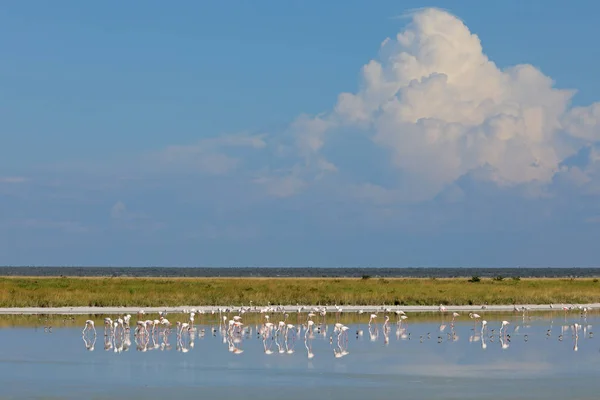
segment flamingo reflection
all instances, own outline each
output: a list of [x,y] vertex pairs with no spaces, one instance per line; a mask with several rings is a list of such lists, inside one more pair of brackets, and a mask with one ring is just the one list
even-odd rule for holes
[[[315,307],[294,318],[299,324],[288,323],[290,319],[281,306],[274,307],[268,306],[254,326],[247,325],[241,320],[247,316],[248,308],[221,308],[218,317],[214,311],[212,321],[194,325],[203,313],[192,309],[179,321],[173,315],[174,334],[176,338],[176,351],[186,354],[198,347],[198,342],[205,338],[205,330],[210,329],[216,340],[222,341],[230,354],[244,354],[244,341],[253,339],[259,345],[261,340],[265,355],[279,354],[294,355],[297,339],[303,338],[308,358],[312,359],[314,355],[311,343],[315,339],[328,340],[335,358],[341,358],[349,354],[348,326],[344,324],[345,316],[340,306],[335,308],[335,323],[326,324],[327,307]],[[504,351],[510,348],[511,340],[520,336],[524,342],[535,341],[537,337],[548,339],[553,335],[553,320],[539,332],[535,329],[536,324],[527,321],[536,320],[527,315],[523,322],[521,317],[522,307],[517,307],[517,313],[509,320],[503,320],[489,324],[476,313],[468,313],[473,325],[459,323],[460,314],[450,312],[453,320],[448,319],[448,325],[442,323],[439,328],[438,344],[447,345],[459,341],[459,334],[466,334],[470,343],[481,342],[481,350],[486,350],[488,345],[497,340]],[[99,323],[104,322],[104,350],[118,354],[128,351],[134,341],[137,351],[170,350],[169,338],[171,333],[171,324],[165,317],[167,313],[160,313],[156,320],[149,314],[136,322],[134,333],[130,334],[128,315],[100,318]],[[361,310],[357,313],[360,323],[354,326],[357,340],[361,338],[368,314],[368,334],[371,342],[379,342],[379,328],[381,328],[383,345],[393,348],[393,342],[411,339],[407,321],[409,317],[402,311],[384,307],[380,309]],[[592,326],[588,322],[589,309],[583,306],[580,313],[567,314],[570,320],[560,326],[559,342],[571,336],[574,351],[578,351],[580,335],[583,344],[593,337]],[[94,321],[87,319],[82,334],[86,350],[93,351],[96,335]],[[417,324],[412,329],[421,344],[431,338],[431,332]],[[395,335],[390,334],[394,326]],[[209,313],[206,318],[212,318]]]
[[90,337],[83,335],[82,338],[83,339],[86,350],[90,351],[94,351],[95,348],[96,336]]

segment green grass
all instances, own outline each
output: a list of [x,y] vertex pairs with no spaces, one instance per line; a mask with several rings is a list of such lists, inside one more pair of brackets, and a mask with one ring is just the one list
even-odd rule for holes
[[451,305],[581,303],[600,302],[600,283],[593,279],[506,279],[500,280],[482,279],[478,282],[470,282],[465,278],[460,279],[326,278],[87,278],[1,277],[0,282],[0,307],[120,306],[153,307],[191,305],[195,306],[210,305],[238,306],[247,305],[253,300],[253,305],[282,304],[395,305]]

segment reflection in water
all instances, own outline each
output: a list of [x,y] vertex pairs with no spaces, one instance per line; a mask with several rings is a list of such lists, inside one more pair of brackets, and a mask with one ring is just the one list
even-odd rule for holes
[[[297,337],[302,337],[307,352],[306,356],[310,359],[316,357],[311,346],[317,335],[326,338],[330,327],[326,322],[324,309],[317,312],[308,312],[305,322],[299,313],[296,325],[287,322],[288,314],[283,312],[283,318],[275,324],[269,320],[276,316],[273,312],[263,314],[264,322],[253,327],[244,325],[241,315],[234,315],[231,319],[220,310],[218,327],[214,326],[194,325],[195,312],[189,314],[189,322],[176,321],[176,329],[172,332],[170,323],[166,318],[166,313],[161,312],[157,320],[137,321],[135,329],[132,333],[129,324],[130,315],[118,318],[114,321],[108,317],[104,319],[104,349],[116,353],[128,352],[132,334],[137,351],[142,352],[153,350],[171,350],[169,338],[174,333],[177,352],[187,353],[193,349],[197,338],[204,339],[206,330],[210,329],[214,336],[219,335],[231,354],[244,354],[243,342],[251,340],[253,329],[261,342],[262,351],[267,355],[276,354],[294,355]],[[530,341],[531,317],[527,310],[516,309],[516,313],[522,313],[521,319],[498,321],[497,329],[489,328],[488,321],[473,313],[469,313],[469,319],[474,320],[474,325],[456,325],[460,314],[453,312],[449,327],[443,321],[439,326],[438,344],[456,342],[461,340],[457,328],[468,332],[468,343],[481,343],[481,349],[486,350],[489,344],[497,343],[502,350],[510,349],[511,340],[520,339],[525,343]],[[407,322],[408,316],[402,311],[396,310],[396,322],[391,323],[389,314],[384,314],[382,323],[376,323],[377,313],[371,314],[366,325],[371,343],[382,342],[386,347],[390,342],[391,325],[395,324],[395,337],[397,341],[410,340],[411,336]],[[561,325],[561,333],[557,338],[561,343],[569,332],[573,343],[573,351],[578,351],[580,334],[586,339],[593,339],[592,325],[588,323],[587,308],[576,321]],[[332,324],[333,330],[329,340],[330,347],[335,358],[341,358],[350,354],[348,332],[351,328],[339,322]],[[93,320],[87,320],[82,333],[85,349],[94,352],[96,333]],[[419,344],[431,340],[431,331],[418,332]],[[554,320],[552,318],[544,335],[545,339],[551,339]],[[364,326],[360,324],[356,325],[356,340],[362,340]],[[341,308],[337,308],[336,321],[340,320]],[[420,329],[422,325],[416,324],[414,329]],[[362,309],[357,315],[363,315]],[[381,328],[382,338],[379,334]]]
[[90,351],[94,351],[94,346],[96,341],[96,337],[95,335],[92,337],[91,338],[84,335],[82,336],[86,350]]
[[[123,398],[126,391],[138,398],[157,399],[171,395],[186,396],[213,390],[211,396],[259,396],[263,399],[304,399],[307,391],[295,389],[298,385],[317,388],[324,398],[357,399],[395,397],[402,392],[402,398],[519,399],[597,398],[597,375],[600,356],[592,329],[599,319],[599,314],[569,311],[557,310],[543,315],[521,310],[502,314],[479,312],[481,316],[428,314],[425,322],[420,314],[408,314],[388,309],[349,314],[339,307],[329,314],[323,309],[310,309],[290,318],[286,313],[268,310],[261,313],[244,313],[231,309],[204,315],[199,312],[173,315],[159,314],[156,319],[148,314],[138,313],[139,321],[130,321],[127,316],[84,316],[54,326],[52,334],[40,335],[33,326],[15,326],[11,329],[0,329],[0,343],[14,343],[2,350],[0,382],[5,397],[34,398],[48,393],[61,398],[95,398],[109,390],[104,398]],[[38,326],[51,326],[44,316],[38,318]]]

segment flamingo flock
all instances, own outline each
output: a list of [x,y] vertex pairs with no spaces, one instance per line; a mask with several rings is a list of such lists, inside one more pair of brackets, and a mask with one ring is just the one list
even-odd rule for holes
[[[296,323],[292,323],[284,307],[270,306],[262,308],[251,307],[219,308],[209,311],[210,316],[217,318],[219,326],[208,328],[214,337],[219,333],[232,354],[243,354],[242,343],[254,335],[261,340],[264,354],[295,354],[297,341],[302,338],[308,359],[313,359],[312,341],[317,335],[327,337],[336,359],[350,354],[348,349],[350,328],[339,321],[343,308],[335,304],[332,313],[336,322],[332,322],[333,331],[329,333],[330,327],[327,322],[328,306],[297,307]],[[104,318],[104,349],[117,352],[127,351],[131,344],[131,331],[138,351],[158,350],[171,350],[169,336],[174,331],[178,350],[185,353],[193,348],[196,336],[203,338],[207,332],[205,328],[196,326],[196,317],[208,313],[203,310],[183,309],[184,319],[176,321],[174,327],[167,318],[167,311],[159,312],[156,318],[149,319],[142,309],[137,314],[138,320],[130,326],[132,315],[117,316],[114,320],[109,317]],[[356,313],[359,318],[364,318],[370,342],[378,342],[381,331],[384,345],[388,344],[392,327],[395,326],[395,335],[398,340],[412,340],[407,322],[409,318],[404,311],[383,306],[370,312],[360,308]],[[477,313],[469,312],[468,316],[473,322],[468,342],[480,342],[483,350],[497,338],[502,348],[507,349],[514,336],[519,335],[520,329],[526,329],[530,317],[527,309],[515,307],[515,312],[522,314],[522,322],[513,324],[503,319],[495,329]],[[575,341],[574,350],[577,351],[580,332],[587,338],[593,338],[592,326],[587,323],[588,308],[574,308],[561,311],[567,312],[575,310],[579,311],[582,321],[562,325],[558,340],[563,341],[565,333],[570,331]],[[460,340],[455,325],[462,315],[455,311],[451,312],[450,329],[446,332],[447,325],[443,320],[448,310],[441,304],[439,310],[443,319],[439,327],[438,343],[442,343],[446,333],[446,341],[454,342]],[[82,331],[86,349],[93,351],[97,333],[94,320],[87,320]],[[261,314],[262,322],[253,326],[244,324],[244,315],[250,311]],[[431,332],[419,334],[419,343],[431,339]],[[356,333],[357,340],[365,334],[359,323]],[[546,334],[548,339],[552,334],[552,323]],[[522,334],[523,340],[527,342],[530,335]],[[366,313],[370,318],[361,317]],[[378,320],[382,312],[382,321]]]

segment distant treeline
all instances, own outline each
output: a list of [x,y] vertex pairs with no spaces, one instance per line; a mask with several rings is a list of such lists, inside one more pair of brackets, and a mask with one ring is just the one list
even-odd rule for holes
[[79,267],[72,266],[63,267],[0,266],[0,276],[42,276],[53,277],[60,276],[83,277],[274,277],[297,277],[316,278],[320,277],[359,278],[364,276],[390,278],[447,278],[470,277],[475,276],[484,278],[505,277],[539,278],[600,277],[600,268],[532,268],[528,267],[512,268],[479,268],[475,267],[457,268],[452,267],[444,268],[350,268],[340,267],[334,268],[300,267],[206,267]]

